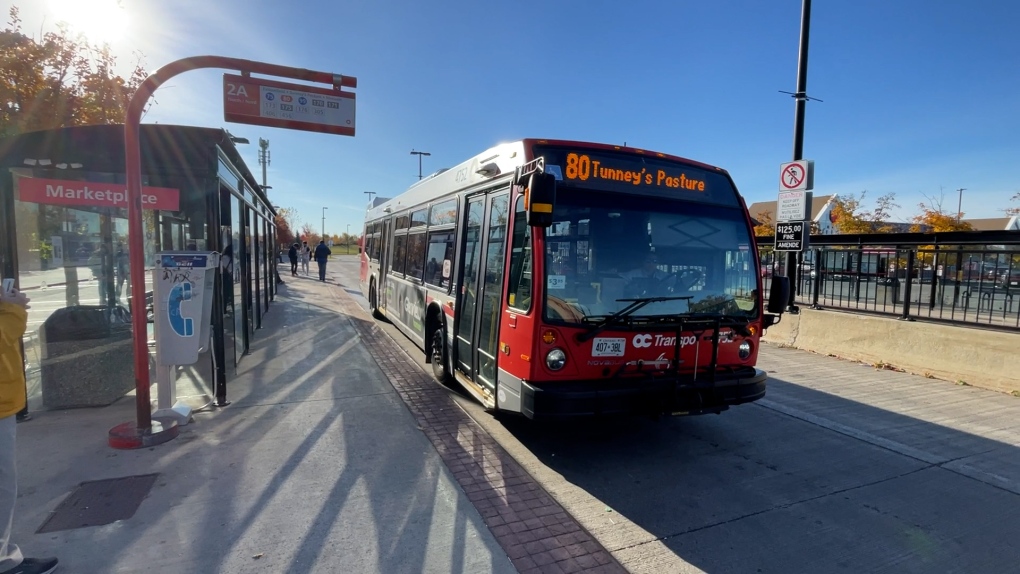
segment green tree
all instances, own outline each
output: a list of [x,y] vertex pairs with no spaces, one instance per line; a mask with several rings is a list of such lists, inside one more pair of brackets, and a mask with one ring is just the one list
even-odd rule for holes
[[276,225],[276,234],[277,244],[282,247],[290,246],[294,242],[295,238],[287,219],[278,213],[274,218],[274,221]]
[[302,241],[307,241],[310,247],[317,245],[320,240],[321,236],[310,223],[305,223],[301,226],[299,240]]
[[867,210],[863,208],[867,190],[861,192],[859,196],[852,194],[835,197],[832,211],[836,228],[839,234],[861,234],[890,232],[893,228],[889,221],[892,210],[899,207],[895,202],[895,193],[891,192],[878,198],[873,209]]
[[276,208],[276,215],[274,220],[277,227],[277,242],[280,247],[286,249],[297,240],[296,234],[298,221],[297,210],[291,207]]
[[763,211],[754,219],[759,223],[754,226],[754,233],[756,237],[771,237],[775,235],[775,224],[772,212],[770,211]]
[[[963,213],[947,213],[942,206],[942,197],[937,198],[927,198],[929,203],[920,203],[918,208],[922,211],[912,219],[914,223],[910,228],[910,232],[926,232],[933,233],[955,231],[973,231],[973,226],[968,222],[962,221]],[[920,264],[933,266],[937,264],[935,260],[935,246],[931,245],[919,246],[917,260]],[[942,249],[953,249],[953,246],[941,246]],[[957,247],[957,249],[964,250],[968,247]]]
[[72,36],[66,25],[61,24],[56,32],[47,32],[39,41],[23,33],[18,7],[11,7],[9,11],[10,22],[0,33],[0,137],[12,136],[23,132],[81,125],[121,123],[130,99],[146,76],[139,59],[128,78],[122,78],[114,72],[116,61],[108,45],[94,46],[80,36]]
[[973,227],[970,223],[962,220],[963,213],[947,213],[942,206],[942,197],[938,199],[928,198],[928,203],[919,203],[920,213],[913,218],[914,223],[911,227],[911,232],[925,232],[973,231]]

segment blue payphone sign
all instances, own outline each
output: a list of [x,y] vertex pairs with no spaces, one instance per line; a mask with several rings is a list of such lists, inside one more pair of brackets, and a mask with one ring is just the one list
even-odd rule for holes
[[192,300],[192,288],[190,283],[181,283],[173,286],[170,291],[168,309],[168,319],[171,327],[177,335],[184,337],[190,337],[194,336],[193,319],[182,315],[182,306],[183,302]]
[[155,336],[157,348],[157,363],[161,365],[188,365],[196,362],[200,351],[209,341],[211,312],[215,273],[219,263],[217,252],[162,252],[158,254],[154,280],[154,294]]

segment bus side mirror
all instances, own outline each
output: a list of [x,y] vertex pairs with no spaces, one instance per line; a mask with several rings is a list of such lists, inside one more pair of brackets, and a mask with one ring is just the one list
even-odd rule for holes
[[551,173],[535,172],[530,177],[526,194],[527,222],[529,226],[548,228],[553,224],[553,211],[556,199],[556,183],[555,178]]
[[790,292],[790,285],[789,278],[785,276],[772,276],[769,297],[767,304],[767,311],[770,313],[782,314],[789,302]]

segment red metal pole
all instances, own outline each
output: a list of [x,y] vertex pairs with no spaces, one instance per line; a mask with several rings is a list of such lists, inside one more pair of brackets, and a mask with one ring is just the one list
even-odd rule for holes
[[134,369],[136,384],[136,421],[138,431],[148,431],[151,427],[150,381],[147,320],[145,294],[144,241],[142,220],[140,151],[139,132],[140,112],[155,89],[146,80],[134,95],[129,105],[125,120],[125,174],[128,198],[129,258],[129,268],[131,284],[131,305],[133,336]]
[[171,62],[147,77],[134,95],[127,109],[125,120],[125,175],[128,195],[129,255],[131,287],[131,306],[133,333],[133,347],[136,387],[136,428],[139,441],[125,440],[123,436],[115,440],[113,430],[110,439],[111,445],[126,448],[136,448],[154,443],[143,438],[152,431],[150,395],[150,376],[145,298],[144,237],[141,198],[142,187],[139,126],[142,113],[150,97],[159,86],[170,78],[187,71],[206,68],[218,68],[236,70],[244,74],[255,73],[334,85],[337,89],[344,87],[356,88],[357,78],[342,75],[219,56],[195,56]]

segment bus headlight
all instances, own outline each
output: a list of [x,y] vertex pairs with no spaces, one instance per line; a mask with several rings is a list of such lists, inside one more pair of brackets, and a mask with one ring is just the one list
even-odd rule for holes
[[566,361],[566,356],[565,352],[557,348],[550,350],[546,357],[546,364],[549,369],[555,371],[562,369],[565,365]]
[[738,354],[741,360],[745,360],[751,355],[752,349],[751,341],[745,340],[740,343],[738,350]]

